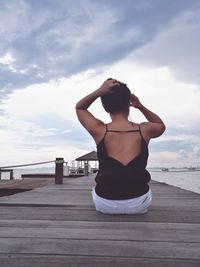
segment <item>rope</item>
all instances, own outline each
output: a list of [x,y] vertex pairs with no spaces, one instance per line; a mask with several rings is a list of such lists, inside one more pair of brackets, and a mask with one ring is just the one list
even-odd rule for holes
[[30,166],[43,164],[55,162],[55,160],[51,160],[53,161],[48,161],[36,163],[24,164],[20,165],[6,166],[0,167],[0,169],[9,168],[14,168],[19,167]]

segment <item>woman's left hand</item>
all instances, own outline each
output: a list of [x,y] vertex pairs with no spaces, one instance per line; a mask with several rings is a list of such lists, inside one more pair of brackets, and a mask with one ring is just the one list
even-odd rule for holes
[[130,101],[130,106],[131,106],[137,109],[141,107],[142,105],[138,97],[133,94],[131,94]]

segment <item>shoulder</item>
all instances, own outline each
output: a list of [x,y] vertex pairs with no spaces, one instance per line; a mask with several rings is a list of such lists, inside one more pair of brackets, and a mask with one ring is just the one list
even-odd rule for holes
[[161,136],[165,130],[165,125],[161,123],[147,122],[142,122],[140,125],[141,132],[145,140],[149,141],[151,138],[155,138]]
[[95,128],[94,127],[90,133],[92,136],[96,144],[98,144],[103,138],[106,132],[107,127],[106,124],[101,121],[99,121],[99,125],[98,123]]

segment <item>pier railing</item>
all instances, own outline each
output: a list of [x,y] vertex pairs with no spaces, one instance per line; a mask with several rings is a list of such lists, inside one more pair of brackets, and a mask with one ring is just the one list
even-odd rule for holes
[[[14,172],[13,168],[25,167],[39,165],[51,163],[55,163],[55,184],[63,184],[63,178],[65,174],[64,173],[64,164],[67,163],[64,159],[59,157],[54,160],[40,162],[24,164],[7,166],[1,166],[0,169],[0,181],[2,178],[2,173],[6,173],[5,172],[9,173],[9,177],[11,181],[12,180],[14,179]],[[191,167],[187,168],[149,168],[148,170],[151,172],[185,172],[196,171],[200,171],[200,167]],[[81,175],[86,175],[83,168],[74,168],[75,169],[71,170],[71,174],[72,176]],[[94,167],[91,173],[95,173],[99,169],[95,168]]]
[[55,184],[62,184],[63,182],[63,169],[64,163],[68,163],[66,162],[65,162],[64,158],[56,158],[56,160],[47,161],[34,163],[22,164],[18,165],[4,166],[0,167],[0,181],[3,172],[9,172],[10,176],[10,180],[12,180],[14,179],[13,174],[13,168],[26,167],[31,166],[44,164],[51,163],[55,163]]

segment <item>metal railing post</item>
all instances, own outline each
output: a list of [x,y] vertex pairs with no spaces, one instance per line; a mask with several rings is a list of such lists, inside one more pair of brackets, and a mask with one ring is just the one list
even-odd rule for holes
[[56,163],[55,170],[55,184],[63,184],[63,170],[64,158],[56,158],[55,165]]

